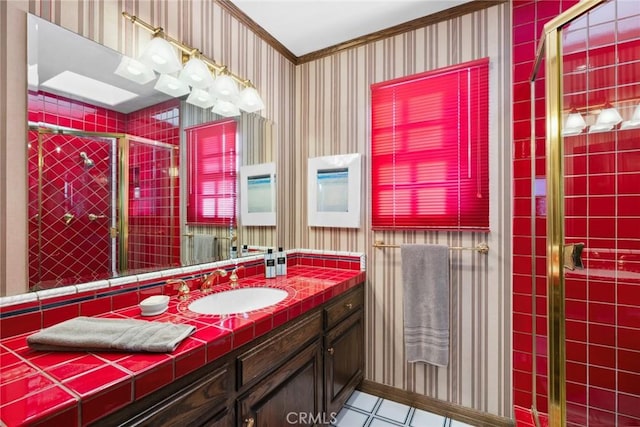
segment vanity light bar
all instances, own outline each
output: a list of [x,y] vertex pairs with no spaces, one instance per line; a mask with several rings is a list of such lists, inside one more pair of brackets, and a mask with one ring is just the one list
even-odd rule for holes
[[154,27],[135,16],[123,10],[122,14],[124,18],[148,31],[155,36],[159,36],[163,38],[168,42],[176,47],[185,54],[191,56],[195,55],[214,71],[219,75],[228,75],[240,84],[248,88],[256,88],[249,79],[244,79],[237,75],[230,72],[226,65],[221,65],[205,56],[196,48],[191,47],[167,35],[161,27]]

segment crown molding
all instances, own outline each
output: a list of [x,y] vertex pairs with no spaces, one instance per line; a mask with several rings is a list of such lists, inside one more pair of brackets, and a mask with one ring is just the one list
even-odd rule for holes
[[218,4],[226,11],[250,29],[259,37],[280,53],[287,59],[294,64],[298,64],[298,57],[294,54],[262,27],[243,12],[234,4],[229,0],[213,0]]
[[381,40],[444,21],[459,17],[463,15],[481,10],[510,1],[508,0],[475,0],[432,14],[419,18],[338,44],[299,56],[294,54],[268,32],[244,13],[229,0],[215,0],[222,8],[248,27],[256,34],[287,59],[295,65],[299,65],[332,55],[342,51],[358,47]]

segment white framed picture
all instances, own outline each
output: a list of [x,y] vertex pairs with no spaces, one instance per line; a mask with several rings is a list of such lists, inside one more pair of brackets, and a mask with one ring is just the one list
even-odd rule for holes
[[241,210],[240,215],[240,221],[243,226],[276,226],[276,202],[275,163],[262,163],[264,164],[249,165],[240,167],[241,190],[240,199]]
[[360,224],[361,182],[361,153],[308,158],[308,222],[310,226],[325,227],[358,228]]

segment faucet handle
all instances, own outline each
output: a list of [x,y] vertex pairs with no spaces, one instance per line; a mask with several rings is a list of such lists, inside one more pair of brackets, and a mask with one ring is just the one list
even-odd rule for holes
[[63,219],[67,225],[74,219],[75,215],[69,212],[68,212],[63,215]]
[[244,265],[236,266],[238,265],[236,265],[231,274],[229,279],[231,288],[232,287],[236,287],[238,284],[238,276],[237,274],[238,270],[244,269]]
[[171,279],[167,281],[167,284],[173,287],[173,289],[178,291],[178,299],[181,301],[186,301],[189,297],[190,291],[189,287],[184,280],[178,279]]

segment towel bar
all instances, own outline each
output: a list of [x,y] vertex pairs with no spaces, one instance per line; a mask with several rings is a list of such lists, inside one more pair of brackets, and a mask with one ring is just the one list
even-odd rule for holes
[[[482,242],[475,247],[449,247],[450,250],[473,250],[486,255],[489,251],[489,247],[486,242]],[[378,249],[389,248],[399,248],[399,245],[390,245],[386,244],[381,240],[376,240],[373,245],[373,247]]]
[[[230,240],[233,242],[237,240],[236,236],[231,237],[221,236],[214,236],[217,237],[219,239],[225,239]],[[182,235],[186,237],[189,238],[190,238],[194,237],[194,233],[187,233]]]

